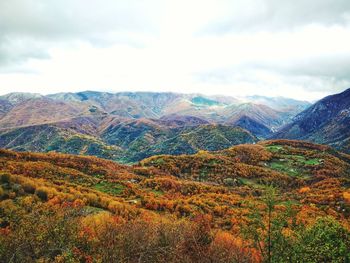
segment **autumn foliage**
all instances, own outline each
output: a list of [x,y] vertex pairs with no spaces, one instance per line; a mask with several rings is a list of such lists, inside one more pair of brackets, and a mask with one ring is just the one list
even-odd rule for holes
[[[0,262],[264,262],[285,262],[286,258],[299,259],[306,255],[313,263],[313,254],[320,256],[318,260],[339,258],[346,259],[346,253],[338,247],[349,248],[350,210],[350,158],[325,146],[295,141],[278,140],[262,142],[254,145],[238,145],[225,150],[213,152],[201,151],[197,154],[173,156],[167,155],[154,156],[132,166],[123,165],[102,159],[53,153],[46,154],[14,152],[0,149]],[[311,242],[313,247],[305,248],[304,240],[312,239],[312,235],[327,236],[328,240]],[[271,187],[275,190],[277,200],[269,203],[266,194]],[[317,247],[321,244],[331,250],[317,254]],[[329,232],[323,234],[322,227]]]

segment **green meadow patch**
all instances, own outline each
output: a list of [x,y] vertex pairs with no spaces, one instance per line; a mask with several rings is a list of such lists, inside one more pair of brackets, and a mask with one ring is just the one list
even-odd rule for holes
[[122,194],[122,193],[125,188],[125,186],[121,184],[117,183],[114,183],[103,181],[93,186],[93,188],[101,192],[102,192],[114,195],[118,195]]
[[284,149],[283,146],[279,145],[268,145],[270,146],[266,146],[266,149],[270,151],[271,152],[279,152],[283,150]]

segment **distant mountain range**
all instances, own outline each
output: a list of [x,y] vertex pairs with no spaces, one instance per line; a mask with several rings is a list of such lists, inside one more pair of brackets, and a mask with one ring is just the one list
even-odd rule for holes
[[330,144],[341,150],[349,151],[349,90],[341,94],[328,97],[312,105],[308,102],[279,97],[273,98],[258,96],[252,96],[241,99],[225,96],[206,96],[199,94],[162,93],[148,92],[127,92],[113,93],[89,91],[73,93],[61,93],[44,96],[39,94],[21,93],[12,93],[0,97],[0,147],[22,151],[38,151],[42,152],[55,151],[67,153],[92,155],[124,162],[134,162],[153,155],[162,154],[190,154],[203,150],[220,150],[240,143],[254,143],[261,139],[274,138],[303,139],[319,143]]
[[270,130],[275,130],[288,121],[297,113],[311,105],[308,102],[279,98],[282,102],[278,104],[274,98],[252,97],[244,100],[240,100],[232,97],[212,96],[205,96],[198,94],[181,94],[173,93],[131,92],[111,93],[88,91],[85,92],[71,93],[61,93],[44,96],[39,94],[21,93],[12,93],[0,97],[0,109],[1,114],[0,124],[2,128],[13,127],[55,122],[62,119],[81,116],[104,115],[121,118],[136,119],[142,118],[157,119],[169,115],[189,116],[194,117],[201,118],[208,122],[224,124],[232,124],[242,118],[249,118],[266,126]]

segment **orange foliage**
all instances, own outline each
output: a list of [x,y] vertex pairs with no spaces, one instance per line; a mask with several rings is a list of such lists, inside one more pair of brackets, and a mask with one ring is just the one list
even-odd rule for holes
[[343,192],[343,197],[346,202],[350,204],[350,192]]
[[303,194],[306,193],[310,192],[311,188],[310,190],[310,187],[303,187],[299,189],[299,193]]

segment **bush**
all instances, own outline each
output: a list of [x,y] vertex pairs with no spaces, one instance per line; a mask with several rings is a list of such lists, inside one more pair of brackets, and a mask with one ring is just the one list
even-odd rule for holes
[[47,201],[48,199],[48,194],[47,189],[43,188],[38,188],[35,193],[42,201]]
[[10,183],[10,178],[12,177],[8,174],[1,174],[0,177],[0,181],[3,183]]
[[30,194],[34,194],[36,189],[35,186],[29,183],[25,183],[24,185],[23,183],[23,188],[25,192]]

